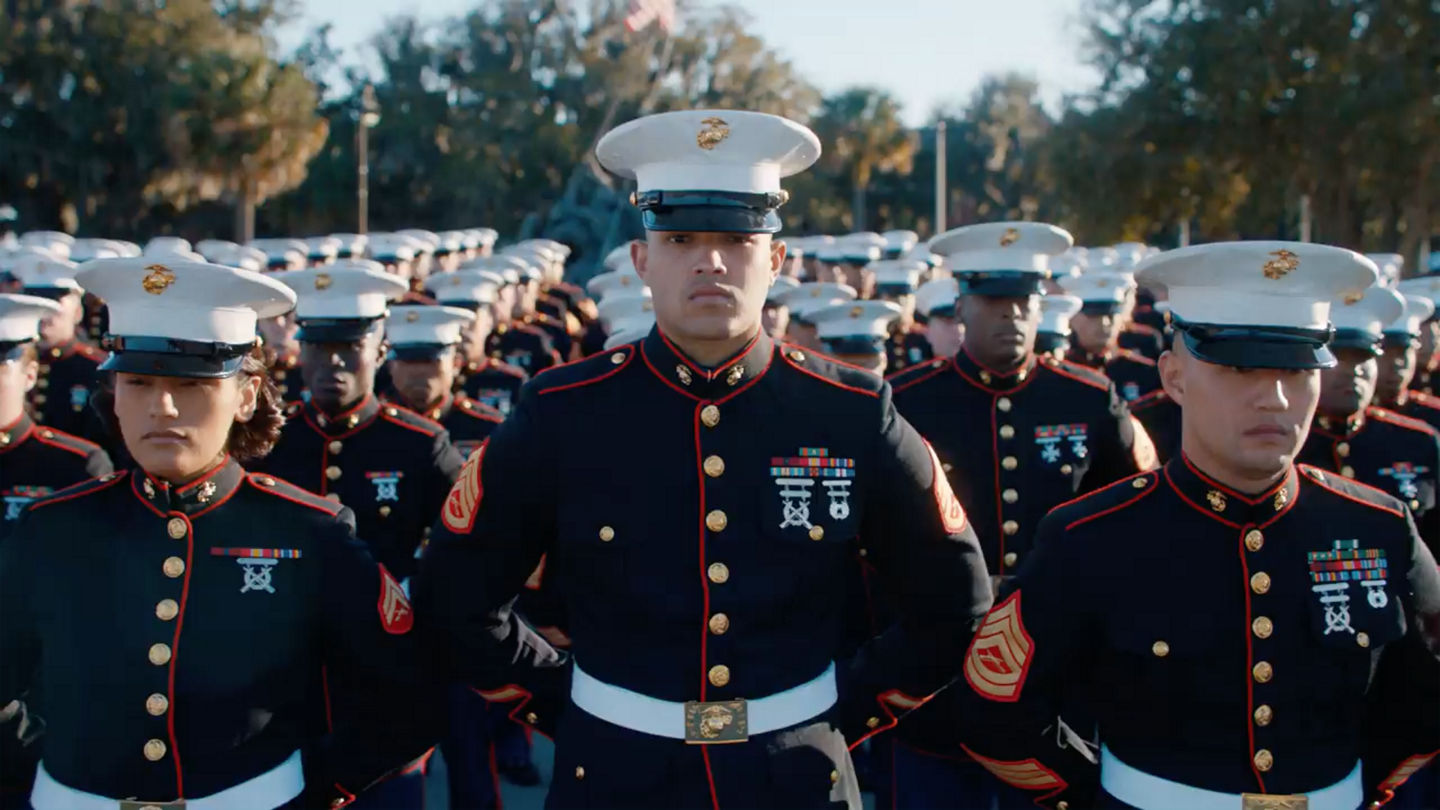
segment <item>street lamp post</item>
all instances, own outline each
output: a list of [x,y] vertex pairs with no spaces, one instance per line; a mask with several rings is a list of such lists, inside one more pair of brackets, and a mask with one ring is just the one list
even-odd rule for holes
[[364,235],[368,232],[368,179],[369,169],[368,146],[368,133],[380,120],[379,108],[375,98],[373,85],[367,84],[362,91],[361,106],[357,121],[356,133],[357,143],[357,207],[358,211],[357,234]]

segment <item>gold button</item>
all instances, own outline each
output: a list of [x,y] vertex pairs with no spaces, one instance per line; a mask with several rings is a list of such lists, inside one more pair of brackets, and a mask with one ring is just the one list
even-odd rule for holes
[[1368,634],[1362,631],[1356,634],[1356,641],[1359,646],[1363,648],[1368,648],[1370,644],[1370,640]]
[[700,416],[702,423],[707,427],[712,428],[718,425],[720,418],[720,412],[717,406],[713,405],[707,405],[702,408]]
[[1250,585],[1253,592],[1257,594],[1262,594],[1267,593],[1271,585],[1271,577],[1264,571],[1253,574],[1250,580]]
[[1056,806],[1056,810],[1069,810],[1068,802],[1064,801],[1059,801]]
[[614,352],[610,358],[612,364],[619,365],[623,363],[625,359],[625,352]]
[[338,480],[342,474],[341,468],[332,465],[326,468],[325,474],[328,479],[332,481]]
[[1009,425],[1004,425],[999,428],[999,436],[1003,439],[1010,439],[1014,437],[1015,431],[1013,427]]
[[538,722],[538,715],[534,712],[528,712],[525,717],[527,724],[534,725]]
[[1273,678],[1273,666],[1268,662],[1262,661],[1255,664],[1252,670],[1252,674],[1256,682],[1261,683],[1267,683]]
[[1005,397],[1002,397],[997,400],[996,405],[997,409],[1002,412],[1009,412],[1012,407],[1012,403],[1010,399]]
[[1259,749],[1254,756],[1254,762],[1256,769],[1262,772],[1268,772],[1273,768],[1274,758],[1270,751],[1266,749]]
[[707,569],[707,575],[711,582],[717,584],[722,584],[728,581],[730,574],[728,567],[722,563],[712,563]]
[[1002,459],[1001,466],[1008,471],[1014,471],[1018,466],[1018,458],[1011,456],[1007,456]]
[[1132,488],[1139,489],[1145,488],[1149,482],[1147,477],[1142,476],[1132,480]]
[[339,494],[334,492],[325,494],[325,498],[337,504],[341,504],[341,499]]
[[169,520],[167,524],[167,532],[172,539],[181,539],[185,537],[189,531],[185,520],[177,517]]
[[63,349],[56,347],[50,350],[50,356],[53,358],[59,358],[63,353]]
[[165,575],[170,578],[178,578],[185,572],[185,562],[181,558],[175,557],[169,557],[164,562],[162,567]]
[[1015,552],[1007,552],[1003,558],[1003,562],[1006,567],[1013,567],[1018,561],[1018,554]]
[[876,729],[880,725],[880,721],[878,717],[871,717],[867,719],[866,724],[867,728],[872,729]]
[[837,770],[832,770],[830,775],[830,779],[833,785],[834,784],[838,783],[840,779],[840,775]]
[[1419,510],[1421,503],[1418,499],[1412,499],[1409,504],[1412,511],[1415,510]]
[[168,710],[169,706],[169,702],[166,696],[158,693],[154,693],[149,696],[146,701],[146,711],[153,716],[163,716]]
[[338,441],[333,441],[329,443],[328,448],[329,453],[333,454],[337,454],[341,452],[343,448],[342,442]]
[[1005,503],[1012,504],[1018,502],[1018,491],[1014,489],[1005,489],[1002,494],[1002,498]]
[[728,524],[728,518],[724,511],[720,510],[713,510],[706,515],[706,525],[709,530],[713,532],[720,532],[724,530]]
[[37,386],[41,389],[47,389],[49,386],[49,382],[47,378],[40,378],[37,382]]
[[806,358],[805,354],[799,350],[790,352],[789,357],[795,362],[803,362]]
[[946,473],[953,471],[953,465],[947,462],[942,464],[942,468]]
[[809,531],[809,537],[814,541],[822,540],[824,536],[824,530],[822,526],[818,525],[814,525]]
[[1353,467],[1346,465],[1340,471],[1342,476],[1349,478],[1353,478],[1355,474]]
[[724,665],[717,665],[709,669],[708,676],[709,682],[714,686],[719,687],[723,687],[729,684],[731,679],[731,674],[729,668]]
[[585,778],[585,770],[583,766],[577,766],[575,769],[575,778],[582,780]]
[[392,512],[392,508],[387,505],[382,505],[378,510],[380,517],[384,518],[389,516]]
[[163,643],[156,643],[149,648],[148,655],[148,659],[153,665],[162,666],[168,663],[171,659],[172,654],[169,646]]
[[46,395],[42,394],[36,394],[32,396],[33,402],[38,405],[42,405],[46,403],[47,399]]
[[1254,712],[1254,720],[1257,725],[1262,727],[1267,726],[1273,721],[1273,711],[1270,706],[1261,704]]
[[1260,616],[1255,619],[1252,623],[1252,629],[1255,635],[1261,639],[1267,639],[1272,635],[1274,627],[1272,622],[1268,617]]
[[156,739],[151,739],[144,744],[144,755],[146,759],[153,762],[158,761],[164,758],[167,752],[167,746],[163,741]]
[[991,383],[993,378],[990,372],[982,370],[979,375],[982,382],[983,383],[987,384]]
[[1338,456],[1347,458],[1350,453],[1350,448],[1349,444],[1345,442],[1342,442],[1336,445],[1335,450]]
[[723,613],[717,613],[710,617],[708,624],[709,631],[715,635],[722,635],[729,631],[730,625],[730,621],[727,615]]
[[711,455],[704,460],[703,467],[705,474],[710,477],[715,478],[722,476],[725,470],[725,464],[723,459],[715,455]]
[[602,526],[598,534],[600,540],[603,542],[610,542],[614,539],[615,533],[614,529],[609,526]]
[[177,617],[179,611],[177,603],[171,599],[165,599],[157,603],[155,610],[156,616],[162,621],[170,621]]
[[1247,549],[1252,552],[1258,552],[1264,546],[1264,535],[1258,530],[1251,529],[1244,537],[1244,542]]
[[1170,646],[1165,640],[1157,640],[1152,645],[1152,653],[1157,657],[1167,657],[1170,651]]
[[1007,520],[1002,525],[1003,532],[1008,536],[1012,536],[1019,532],[1019,526],[1018,522],[1011,520]]
[[[385,409],[386,416],[398,416],[398,409],[391,407]],[[352,416],[347,419],[347,424],[353,426],[358,421],[358,417],[352,415]]]

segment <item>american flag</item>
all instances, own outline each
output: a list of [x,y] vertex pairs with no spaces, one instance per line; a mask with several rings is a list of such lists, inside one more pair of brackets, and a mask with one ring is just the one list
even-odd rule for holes
[[629,13],[625,19],[625,24],[628,30],[632,32],[642,30],[653,22],[657,22],[662,30],[668,33],[673,29],[675,14],[675,5],[674,0],[629,0]]

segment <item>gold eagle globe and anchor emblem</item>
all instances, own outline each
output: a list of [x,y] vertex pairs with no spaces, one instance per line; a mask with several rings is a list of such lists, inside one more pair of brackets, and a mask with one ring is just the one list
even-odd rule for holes
[[1000,246],[1007,247],[1017,242],[1020,238],[1020,232],[1015,228],[1011,227],[1006,229],[1002,234],[999,241]]
[[160,295],[175,282],[176,278],[173,272],[163,265],[153,264],[145,268],[147,273],[142,280],[142,286],[145,292],[154,295]]
[[717,739],[722,735],[726,728],[734,723],[734,714],[724,706],[716,705],[706,708],[701,712],[700,723],[700,732],[702,737],[706,739]]
[[1288,250],[1282,249],[1271,253],[1272,259],[1263,264],[1263,272],[1266,279],[1276,280],[1280,279],[1297,269],[1300,264],[1299,256]]
[[711,151],[730,137],[730,130],[726,121],[718,117],[709,117],[701,121],[704,128],[700,130],[696,137],[697,144],[702,150]]

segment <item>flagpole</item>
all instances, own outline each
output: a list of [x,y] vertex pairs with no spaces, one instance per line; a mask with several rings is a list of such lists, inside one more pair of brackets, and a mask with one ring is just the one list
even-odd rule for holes
[[947,180],[947,123],[942,119],[937,122],[935,129],[936,137],[935,202],[935,223],[932,233],[937,234],[947,231],[947,199],[948,195]]

